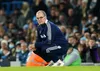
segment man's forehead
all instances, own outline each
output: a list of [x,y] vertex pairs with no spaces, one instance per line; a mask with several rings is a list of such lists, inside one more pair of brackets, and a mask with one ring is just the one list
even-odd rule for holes
[[36,13],[36,16],[43,16],[43,13],[40,11]]

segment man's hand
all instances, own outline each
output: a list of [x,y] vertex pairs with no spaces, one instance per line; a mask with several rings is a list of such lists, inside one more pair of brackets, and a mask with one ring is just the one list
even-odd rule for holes
[[33,51],[37,51],[36,50],[35,44],[31,44],[33,45]]
[[30,44],[29,47],[30,52],[31,50],[34,51],[36,50],[35,45],[36,44]]

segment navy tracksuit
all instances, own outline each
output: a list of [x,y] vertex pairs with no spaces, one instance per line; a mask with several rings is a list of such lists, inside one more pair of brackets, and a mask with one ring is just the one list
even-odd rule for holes
[[[47,61],[53,60],[55,62],[59,59],[61,59],[62,55],[65,55],[67,51],[68,47],[66,46],[68,45],[67,41],[64,36],[63,34],[57,26],[51,22],[49,22],[49,23],[51,27],[51,40],[48,40],[48,37],[47,32],[48,28],[46,24],[39,25],[37,29],[37,40],[35,44],[36,49],[37,49],[36,53],[42,57]],[[46,52],[48,48],[50,48],[50,52]],[[53,46],[59,46],[61,47],[56,47],[59,49],[55,49],[57,48]],[[54,48],[51,48],[52,47]]]

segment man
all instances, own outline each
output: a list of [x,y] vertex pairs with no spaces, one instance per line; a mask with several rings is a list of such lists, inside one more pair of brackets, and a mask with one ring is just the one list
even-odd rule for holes
[[62,56],[66,54],[67,48],[67,42],[64,36],[60,30],[56,25],[51,22],[47,20],[47,17],[45,12],[41,10],[39,10],[36,14],[37,21],[39,25],[38,24],[37,33],[37,39],[34,45],[35,46],[37,50],[36,49],[36,53],[46,60],[48,62],[52,60],[55,62],[59,59],[62,59]]
[[94,38],[90,38],[89,43],[88,41],[90,55],[90,60],[89,59],[88,57],[87,61],[92,61],[93,63],[97,63],[100,62],[100,60],[98,52],[98,47],[96,43],[96,40]]
[[26,60],[29,52],[27,49],[27,43],[26,42],[22,42],[21,45],[21,52],[19,54],[19,60],[21,61],[21,65],[25,65],[26,64]]

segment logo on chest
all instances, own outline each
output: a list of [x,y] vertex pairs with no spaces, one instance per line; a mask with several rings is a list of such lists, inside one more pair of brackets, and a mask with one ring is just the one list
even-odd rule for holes
[[43,34],[39,36],[42,38],[46,38],[46,36],[47,35]]

